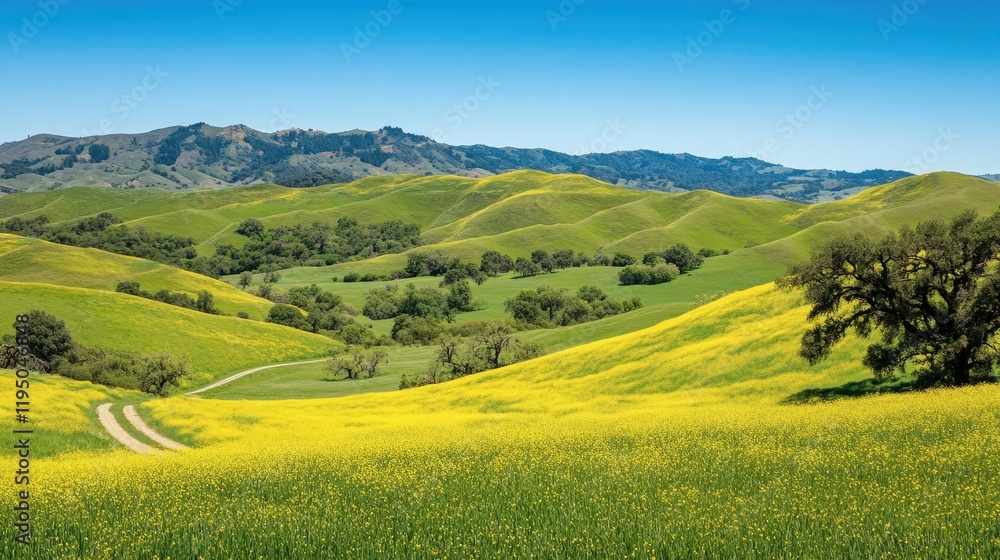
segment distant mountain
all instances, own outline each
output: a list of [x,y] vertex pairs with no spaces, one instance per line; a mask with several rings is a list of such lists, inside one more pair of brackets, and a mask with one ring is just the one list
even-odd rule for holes
[[219,128],[200,123],[132,135],[122,134],[77,138],[43,134],[0,146],[0,193],[12,193],[82,186],[103,186],[127,189],[158,187],[170,189],[216,189],[267,182],[296,188],[344,182],[374,175],[401,174],[450,174],[479,177],[522,169],[581,174],[629,188],[675,192],[705,189],[735,196],[765,196],[807,202],[819,202],[847,197],[871,186],[884,184],[911,175],[901,171],[872,170],[857,174],[842,171],[793,169],[752,158],[702,158],[687,154],[665,154],[647,150],[576,156],[543,149],[496,148],[482,145],[451,146],[389,126],[372,132],[358,130],[332,134],[310,130],[294,129],[267,134],[242,125]]
[[981,178],[989,181],[996,182],[1000,182],[1000,174],[989,174],[987,175],[983,175],[979,177]]

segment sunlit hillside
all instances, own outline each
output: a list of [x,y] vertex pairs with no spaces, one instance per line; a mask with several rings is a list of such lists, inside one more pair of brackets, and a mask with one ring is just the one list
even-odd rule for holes
[[[455,382],[403,392],[328,400],[226,403],[182,397],[147,402],[139,408],[160,427],[197,445],[194,451],[147,457],[121,453],[67,456],[39,462],[37,507],[54,521],[35,549],[41,559],[79,553],[91,557],[193,555],[211,557],[236,548],[264,556],[455,557],[486,547],[507,559],[537,556],[594,557],[592,542],[616,557],[799,557],[986,556],[1000,544],[990,527],[1000,479],[998,424],[987,420],[1000,403],[1000,392],[993,386],[802,405],[781,404],[801,389],[836,386],[863,378],[857,341],[847,343],[823,366],[809,369],[795,355],[805,310],[799,297],[765,286],[734,295],[656,327]],[[86,543],[72,537],[77,529],[88,535]]]
[[[43,309],[66,322],[76,341],[87,346],[99,346],[145,353],[166,352],[178,358],[187,358],[194,373],[192,379],[184,381],[184,386],[201,386],[226,374],[265,364],[326,356],[337,343],[328,338],[277,325],[233,317],[215,316],[118,293],[35,283],[0,282],[0,316],[12,318],[31,309]],[[4,325],[4,333],[13,330]]]

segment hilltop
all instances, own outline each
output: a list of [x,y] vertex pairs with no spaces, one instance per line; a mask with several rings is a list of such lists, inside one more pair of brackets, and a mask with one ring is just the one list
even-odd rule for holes
[[365,177],[406,174],[484,177],[522,169],[580,174],[628,188],[677,192],[705,189],[736,196],[765,196],[808,202],[838,199],[909,175],[900,171],[871,170],[863,173],[794,169],[752,158],[704,158],[686,154],[665,154],[649,150],[573,155],[542,149],[497,148],[482,145],[451,146],[389,126],[373,132],[357,130],[333,134],[297,128],[268,134],[243,126],[214,127],[201,123],[189,126],[176,126],[140,134],[117,134],[79,138],[43,134],[0,145],[0,192],[9,194],[81,186],[99,186],[123,189],[161,188],[173,190],[221,189],[239,185],[270,183],[294,187],[308,187],[333,183],[345,183]]

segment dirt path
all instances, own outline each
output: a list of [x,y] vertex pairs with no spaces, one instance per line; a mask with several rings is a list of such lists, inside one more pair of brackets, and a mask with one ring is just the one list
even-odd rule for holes
[[128,433],[117,421],[110,411],[112,403],[101,404],[97,409],[98,417],[103,427],[107,430],[110,435],[129,449],[138,453],[148,454],[158,452],[155,449],[138,440]]
[[163,436],[148,426],[142,419],[132,405],[123,407],[123,411],[126,418],[132,425],[137,430],[148,438],[164,448],[178,451],[189,448],[181,444]]
[[219,381],[208,386],[191,392],[186,393],[186,396],[193,396],[225,385],[243,377],[262,371],[269,369],[292,366],[324,362],[329,358],[315,360],[271,365],[251,369],[234,375]]

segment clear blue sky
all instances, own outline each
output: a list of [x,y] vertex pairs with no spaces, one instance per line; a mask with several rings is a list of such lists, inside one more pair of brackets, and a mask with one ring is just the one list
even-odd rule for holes
[[266,131],[294,127],[336,131],[392,125],[453,143],[546,148],[569,152],[650,149],[715,157],[757,155],[792,167],[861,170],[875,167],[999,174],[1000,4],[993,0],[722,0],[637,2],[624,0],[480,0],[475,2],[400,0],[313,1],[299,0],[4,0],[0,5],[0,67],[5,78],[0,93],[0,142],[45,132],[79,137],[94,131],[135,132],[202,121],[215,125],[243,124]]

